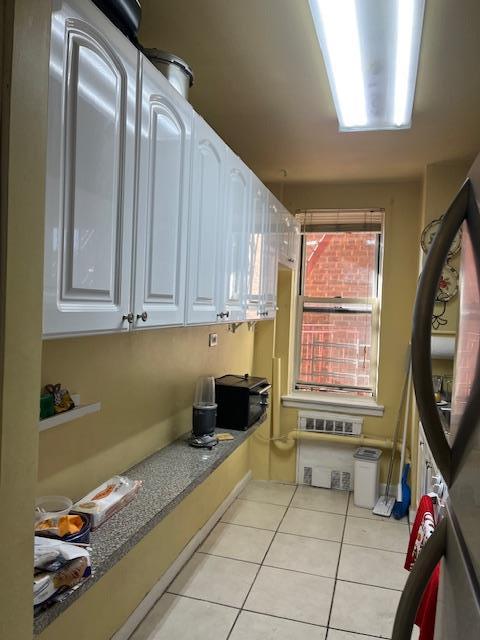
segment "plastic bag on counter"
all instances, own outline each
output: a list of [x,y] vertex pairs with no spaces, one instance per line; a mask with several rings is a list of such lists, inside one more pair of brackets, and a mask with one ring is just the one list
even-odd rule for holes
[[91,575],[91,564],[90,555],[86,549],[58,540],[35,536],[34,541],[34,561],[35,573],[33,581],[34,601],[35,606],[45,603],[66,589],[75,587]]
[[123,476],[114,476],[73,505],[72,511],[80,513],[88,514],[90,518],[92,530],[96,529],[110,517],[119,511],[133,499],[140,489],[142,482],[137,480],[131,480]]

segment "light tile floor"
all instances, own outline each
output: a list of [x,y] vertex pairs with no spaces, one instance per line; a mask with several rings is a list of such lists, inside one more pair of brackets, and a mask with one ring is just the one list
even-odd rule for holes
[[270,482],[252,481],[233,504],[134,633],[130,640],[368,640],[374,638],[390,638],[396,609],[407,575],[403,567],[409,533],[408,521],[385,520],[353,505],[353,495],[342,492]]

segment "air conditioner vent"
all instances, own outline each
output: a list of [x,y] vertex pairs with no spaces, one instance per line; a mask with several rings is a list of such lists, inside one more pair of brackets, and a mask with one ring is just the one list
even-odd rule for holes
[[312,467],[304,467],[303,476],[303,483],[310,486],[312,485]]
[[298,427],[300,430],[313,431],[338,435],[357,435],[361,434],[363,425],[363,418],[359,416],[352,416],[340,414],[326,414],[318,412],[299,412],[298,421]]

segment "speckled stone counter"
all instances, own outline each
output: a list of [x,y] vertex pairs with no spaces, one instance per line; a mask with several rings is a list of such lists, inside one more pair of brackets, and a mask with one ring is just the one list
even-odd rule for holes
[[91,543],[92,576],[77,589],[68,593],[64,599],[37,615],[34,620],[34,633],[39,634],[56,618],[97,581],[124,556],[191,492],[203,481],[260,426],[260,422],[254,425],[247,431],[221,430],[230,433],[234,436],[234,440],[221,442],[210,451],[206,449],[196,449],[189,446],[184,436],[122,473],[132,479],[143,481],[143,486],[133,501],[91,534]]

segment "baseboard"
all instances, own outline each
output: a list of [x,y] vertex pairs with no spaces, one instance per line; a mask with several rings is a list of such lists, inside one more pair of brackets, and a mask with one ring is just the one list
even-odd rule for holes
[[111,640],[128,640],[138,626],[163,594],[170,583],[191,557],[195,551],[205,539],[228,508],[244,488],[251,478],[252,473],[250,470],[237,484],[231,492],[199,531],[195,535],[185,547],[179,555],[132,613],[121,628],[111,637]]

